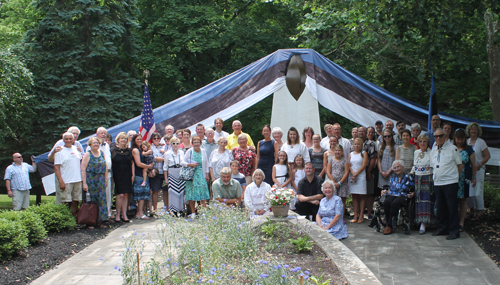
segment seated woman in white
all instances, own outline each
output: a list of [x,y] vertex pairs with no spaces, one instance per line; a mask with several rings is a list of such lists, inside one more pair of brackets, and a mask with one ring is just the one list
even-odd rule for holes
[[269,212],[270,206],[266,197],[265,194],[271,190],[271,187],[268,183],[264,182],[265,176],[264,172],[260,169],[256,169],[252,176],[253,182],[247,186],[244,195],[244,201],[246,209],[250,212],[250,217],[253,218],[261,216]]

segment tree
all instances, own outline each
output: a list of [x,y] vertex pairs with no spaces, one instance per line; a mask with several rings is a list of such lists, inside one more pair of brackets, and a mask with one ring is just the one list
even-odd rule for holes
[[296,34],[296,29],[302,14],[301,6],[287,4],[281,1],[213,0],[141,0],[138,5],[140,10],[139,23],[141,27],[139,32],[143,47],[140,54],[140,67],[151,70],[150,85],[153,106],[159,106],[204,86],[281,48],[293,48],[297,46],[292,37]]
[[5,0],[0,2],[0,48],[7,48],[12,45],[16,44],[20,42],[24,33],[35,27],[42,15],[39,13],[35,13],[30,5],[33,0]]
[[0,51],[0,125],[2,125],[2,132],[0,132],[0,152],[14,146],[18,147],[31,132],[31,123],[30,119],[34,118],[34,113],[32,109],[33,103],[33,96],[28,95],[31,87],[32,87],[33,81],[31,72],[26,68],[24,63],[15,55],[10,50]]
[[35,107],[39,117],[36,136],[42,139],[43,143],[51,145],[70,125],[77,125],[82,131],[84,135],[93,133],[98,126],[113,126],[140,113],[142,94],[138,71],[133,64],[137,59],[138,48],[133,32],[138,26],[134,17],[136,10],[133,0],[110,1],[104,0],[57,1],[39,0],[35,2],[35,10],[45,15],[36,28],[27,32],[23,40],[24,53],[29,67],[34,75],[35,87],[33,92],[40,103]]

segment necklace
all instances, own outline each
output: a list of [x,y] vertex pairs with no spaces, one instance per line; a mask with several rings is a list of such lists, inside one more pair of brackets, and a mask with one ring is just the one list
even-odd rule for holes
[[425,152],[421,151],[419,155],[419,158],[422,158],[420,159],[424,158],[425,154]]

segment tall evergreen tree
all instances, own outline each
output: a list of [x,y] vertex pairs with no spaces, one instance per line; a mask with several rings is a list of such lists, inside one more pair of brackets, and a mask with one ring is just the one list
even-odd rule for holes
[[142,97],[138,70],[133,66],[138,48],[132,31],[138,27],[134,17],[136,10],[134,0],[86,0],[70,1],[36,0],[34,4],[37,11],[43,12],[45,16],[36,28],[27,32],[23,40],[24,51],[28,66],[33,73],[35,84],[34,93],[38,99],[39,103],[35,110],[39,115],[38,138],[42,138],[43,143],[49,144],[71,125],[77,125],[83,131],[83,135],[90,134],[99,126],[112,126],[140,113]]

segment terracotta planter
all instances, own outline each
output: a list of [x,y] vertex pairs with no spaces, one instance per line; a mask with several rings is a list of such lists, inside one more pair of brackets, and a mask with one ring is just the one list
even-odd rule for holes
[[273,213],[275,217],[288,217],[289,205],[285,205],[287,206],[271,206],[272,210]]

